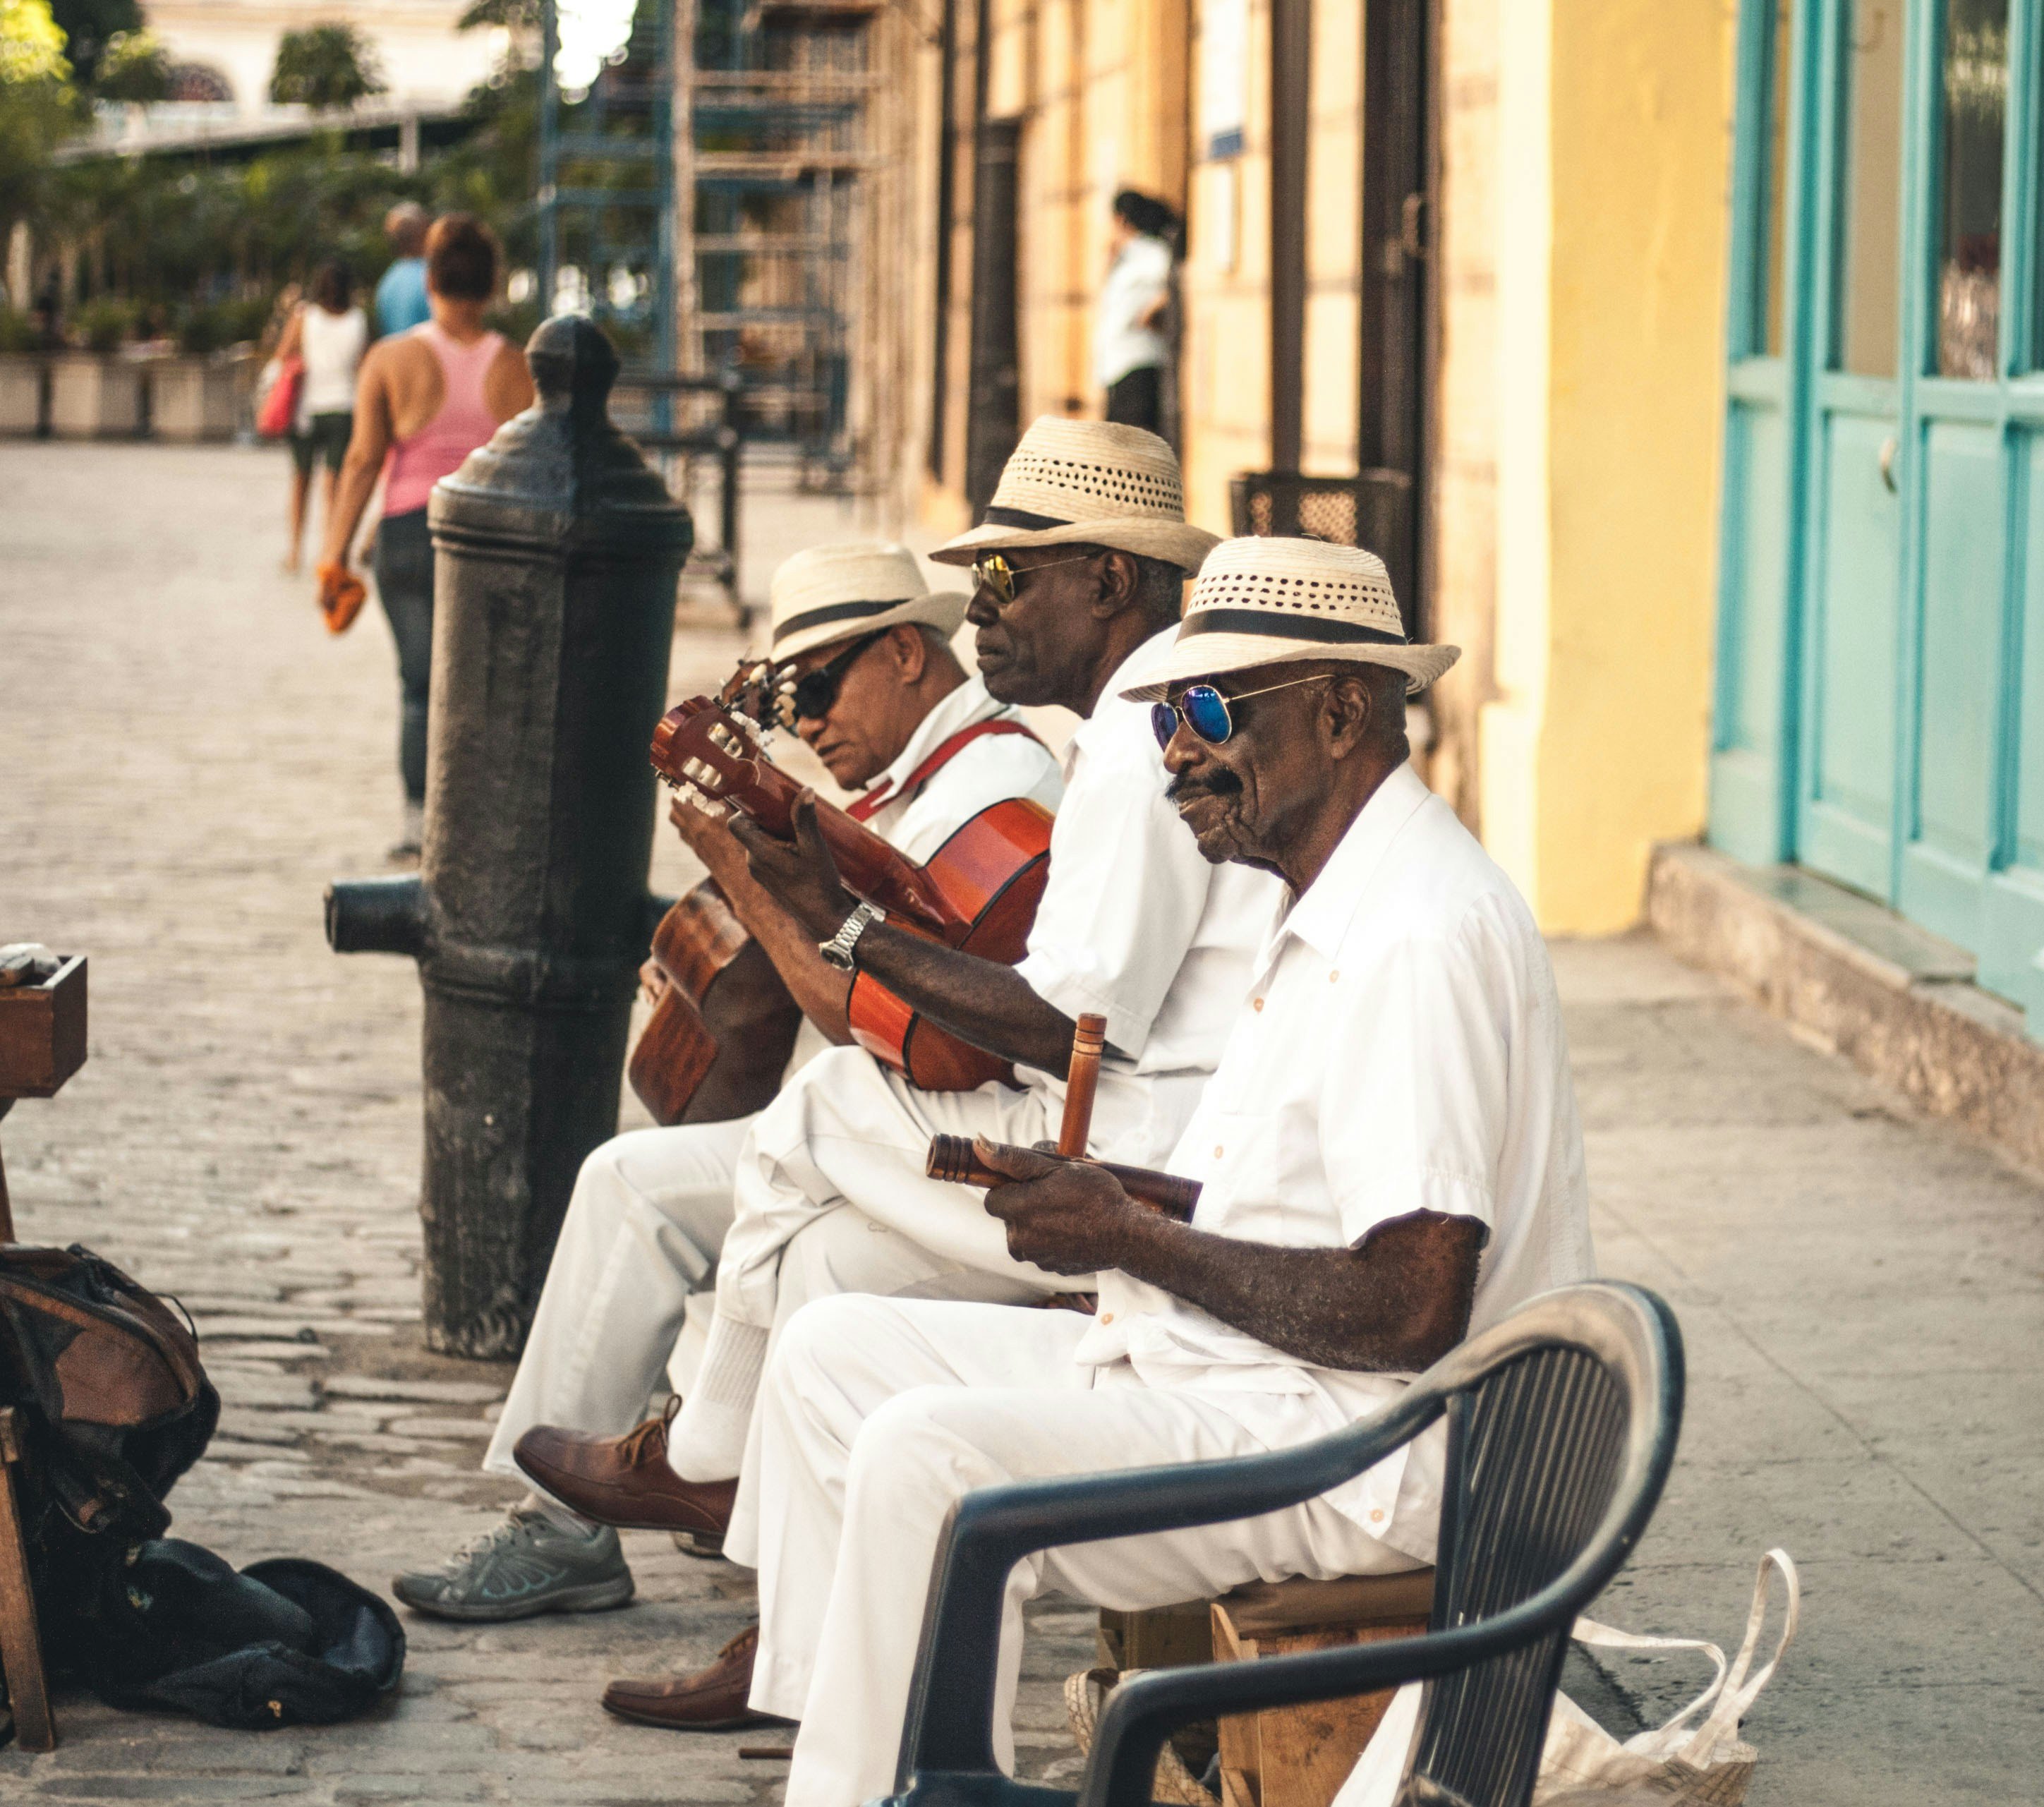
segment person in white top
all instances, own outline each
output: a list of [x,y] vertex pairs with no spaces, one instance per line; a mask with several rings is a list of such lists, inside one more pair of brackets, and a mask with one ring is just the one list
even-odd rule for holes
[[351,436],[357,373],[369,340],[366,313],[353,300],[346,267],[331,259],[318,266],[309,286],[309,298],[294,311],[279,344],[278,359],[300,358],[304,371],[295,417],[289,439],[294,467],[289,513],[289,549],[283,568],[294,574],[300,567],[312,476],[317,466],[325,465],[322,506],[330,513],[340,471]]
[[1095,313],[1093,350],[1095,382],[1105,394],[1106,419],[1157,432],[1162,425],[1162,380],[1170,349],[1162,327],[1170,302],[1174,256],[1169,240],[1180,222],[1166,203],[1134,190],[1123,189],[1112,202],[1112,260]]
[[[1535,1294],[1591,1273],[1583,1154],[1558,998],[1543,940],[1513,886],[1408,764],[1403,697],[1446,670],[1457,649],[1408,644],[1381,563],[1368,552],[1297,540],[1229,540],[1208,559],[1170,653],[1129,698],[1152,704],[1177,807],[1204,856],[1278,873],[1285,882],[1217,1068],[1167,1166],[1203,1186],[1189,1224],[1138,1205],[1105,1171],[982,1141],[979,1158],[1011,1179],[986,1194],[1016,1256],[1053,1271],[1100,1274],[1097,1315],[1001,1310],[967,1303],[838,1298],[812,1302],[781,1335],[759,1401],[758,1560],[763,1620],[752,1704],[798,1720],[788,1807],[857,1807],[891,1786],[935,1555],[950,1511],[970,1489],[1020,1480],[1247,1455],[1314,1439],[1394,1398],[1414,1374]],[[1004,1767],[1025,1599],[1045,1589],[1125,1610],[1212,1596],[1250,1581],[1400,1571],[1431,1560],[1442,1478],[1440,1439],[1432,1435],[1326,1497],[1243,1522],[1054,1549],[1022,1563],[1009,1586],[999,1685]]]
[[[966,602],[962,593],[929,593],[914,556],[901,546],[857,544],[811,549],[784,562],[770,587],[771,657],[790,695],[796,730],[845,789],[864,793],[854,808],[870,828],[920,864],[966,821],[998,802],[1022,797],[1055,811],[1063,788],[1057,760],[950,651]],[[526,1432],[543,1423],[609,1437],[636,1424],[664,1371],[678,1387],[691,1383],[693,1341],[685,1332],[691,1299],[709,1284],[732,1216],[732,1177],[754,1117],[624,1132],[590,1154],[580,1171],[523,1355],[482,1465],[489,1474],[519,1475],[513,1452]],[[416,1609],[448,1618],[498,1620],[621,1603],[633,1587],[615,1534],[536,1492],[485,1538],[442,1567],[398,1576],[394,1590]],[[824,963],[814,943],[748,876],[743,852],[723,824],[678,802],[673,819],[805,1013],[790,1071],[832,1044],[847,1042],[847,977]],[[878,1292],[927,1290],[992,1298],[1026,1296],[1027,1290],[976,1273],[960,1276],[940,1254],[855,1225],[848,1215],[821,1219],[790,1243],[782,1264],[782,1310],[791,1313],[824,1278]]]
[[[1170,1150],[1214,1065],[1278,887],[1268,876],[1204,862],[1165,798],[1166,772],[1145,712],[1116,698],[1168,652],[1188,571],[1215,542],[1185,523],[1176,458],[1155,435],[1102,423],[1046,418],[1032,425],[1008,463],[984,523],[934,554],[941,562],[974,563],[977,582],[970,608],[982,676],[993,695],[1014,704],[1062,704],[1085,717],[1067,754],[1066,794],[1052,832],[1049,877],[1024,960],[1011,968],[939,945],[874,917],[843,889],[810,817],[798,808],[793,844],[734,824],[755,875],[816,941],[847,944],[856,967],[959,1035],[1016,1063],[1019,1089],[992,1084],[966,1094],[920,1093],[859,1052],[834,1049],[808,1067],[755,1123],[736,1176],[736,1218],[719,1263],[716,1312],[700,1374],[664,1442],[601,1458],[556,1447],[553,1459],[632,1495],[644,1525],[733,1496],[724,1554],[751,1564],[770,1513],[748,1448],[758,1380],[772,1342],[786,1324],[787,1253],[806,1225],[835,1215],[882,1228],[948,1261],[1040,1297],[1089,1285],[1015,1257],[978,1191],[928,1178],[925,1160],[933,1133],[978,1134],[1027,1144],[1056,1132],[1075,1017],[1105,1013],[1110,1046],[1099,1077],[1090,1146],[1102,1156],[1145,1164]],[[752,1644],[746,1640],[699,1676],[613,1682],[605,1704],[624,1717],[684,1729],[743,1723]],[[767,1713],[786,1713],[787,1688],[775,1686]]]

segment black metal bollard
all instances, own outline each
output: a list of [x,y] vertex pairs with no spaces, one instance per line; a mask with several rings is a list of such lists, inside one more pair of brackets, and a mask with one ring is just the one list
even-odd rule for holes
[[416,956],[425,992],[425,1323],[430,1347],[465,1357],[504,1357],[521,1348],[581,1161],[614,1132],[631,999],[655,913],[647,893],[655,782],[646,748],[664,706],[678,576],[693,539],[690,517],[606,413],[618,359],[605,336],[586,321],[563,316],[543,324],[526,348],[540,399],[434,490],[429,516],[436,550],[436,604],[425,846],[418,876],[335,882],[326,893],[327,938],[336,952],[385,952]]

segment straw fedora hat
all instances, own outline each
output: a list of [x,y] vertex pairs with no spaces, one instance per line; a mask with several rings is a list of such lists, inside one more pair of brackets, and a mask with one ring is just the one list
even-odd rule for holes
[[1377,555],[1361,549],[1301,538],[1252,536],[1221,541],[1202,565],[1172,648],[1147,683],[1121,693],[1132,700],[1155,702],[1179,682],[1275,663],[1302,660],[1346,660],[1389,666],[1405,674],[1408,695],[1438,679],[1461,656],[1458,646],[1412,644],[1407,639],[1385,566]]
[[1043,416],[1032,424],[1007,461],[981,525],[953,539],[930,556],[939,563],[968,566],[982,552],[1071,544],[1097,545],[1167,562],[1191,573],[1218,542],[1218,536],[1186,524],[1179,463],[1167,442],[1148,431],[1126,425]]
[[958,592],[930,592],[914,555],[900,544],[851,543],[812,548],[793,555],[777,567],[770,587],[770,657],[778,663],[816,648],[899,625],[928,625],[950,637],[962,625],[968,597]]

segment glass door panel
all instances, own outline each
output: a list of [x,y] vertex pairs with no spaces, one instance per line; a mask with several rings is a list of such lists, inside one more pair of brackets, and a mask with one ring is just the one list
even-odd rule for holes
[[1943,377],[1992,381],[1997,373],[2004,143],[2008,94],[2008,0],[1947,0],[1942,71],[1941,195],[1937,298],[1937,372]]

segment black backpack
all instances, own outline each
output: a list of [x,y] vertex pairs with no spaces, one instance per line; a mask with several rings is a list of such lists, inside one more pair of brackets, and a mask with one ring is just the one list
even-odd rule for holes
[[293,1559],[256,1563],[240,1574],[201,1546],[162,1537],[171,1519],[164,1498],[206,1447],[219,1419],[220,1398],[203,1371],[194,1329],[156,1296],[90,1251],[0,1244],[0,1404],[15,1406],[24,1455],[13,1469],[46,1662],[55,1673],[81,1680],[115,1705],[174,1707],[236,1728],[328,1722],[359,1712],[398,1683],[405,1644],[388,1605],[322,1564]]

